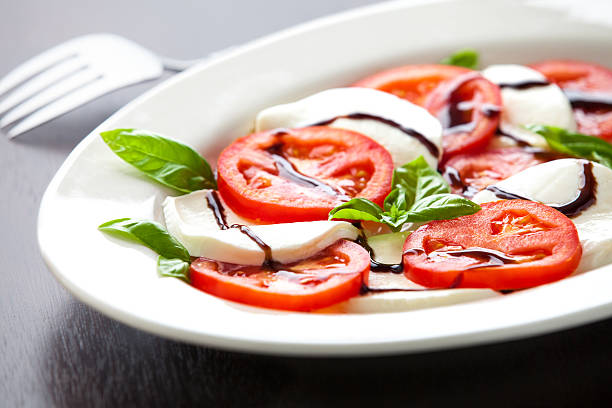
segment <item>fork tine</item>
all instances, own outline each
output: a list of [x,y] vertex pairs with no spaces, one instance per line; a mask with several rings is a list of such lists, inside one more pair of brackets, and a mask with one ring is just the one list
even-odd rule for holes
[[74,40],[69,40],[42,53],[24,62],[10,72],[0,80],[0,95],[2,95],[16,86],[52,65],[76,54],[76,49]]
[[12,91],[5,99],[0,102],[0,115],[14,107],[47,87],[60,80],[64,77],[86,66],[86,62],[79,57],[73,57],[65,60],[44,71],[23,83]]
[[20,134],[25,132],[76,108],[114,89],[103,79],[94,80],[94,81],[75,91],[53,102],[37,111],[16,125],[7,132],[7,136],[12,139]]
[[7,113],[0,121],[0,128],[3,128],[13,123],[61,97],[101,77],[98,73],[92,70],[83,70],[49,87]]

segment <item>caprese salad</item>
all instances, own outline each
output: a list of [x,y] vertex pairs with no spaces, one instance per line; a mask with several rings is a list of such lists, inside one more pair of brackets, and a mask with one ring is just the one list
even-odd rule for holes
[[147,246],[158,253],[158,271],[161,276],[179,278],[209,294],[248,305],[292,311],[365,312],[400,311],[486,298],[551,282],[612,263],[612,144],[612,71],[596,64],[574,61],[546,61],[528,66],[507,64],[477,69],[478,55],[472,50],[463,50],[437,64],[406,65],[376,73],[347,87],[326,90],[293,102],[264,109],[255,118],[255,132],[232,142],[218,157],[215,170],[191,147],[145,130],[118,129],[101,133],[103,140],[120,157],[156,181],[176,190],[182,195],[167,197],[163,204],[165,226],[151,221],[122,218],[100,224],[100,231]]

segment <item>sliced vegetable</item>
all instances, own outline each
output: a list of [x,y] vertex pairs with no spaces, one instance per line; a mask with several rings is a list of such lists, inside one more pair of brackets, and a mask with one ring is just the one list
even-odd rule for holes
[[442,83],[460,75],[473,72],[466,68],[451,65],[431,64],[416,64],[398,67],[380,72],[356,82],[353,86],[359,87],[372,88],[393,94],[423,107],[429,94]]
[[138,169],[151,178],[164,185],[183,193],[209,188],[216,188],[216,183],[214,175],[208,163],[194,149],[180,142],[166,138],[154,133],[140,129],[117,129],[100,133],[102,138],[109,147],[122,159]]
[[451,187],[453,193],[471,197],[479,191],[490,185],[494,184],[511,176],[525,169],[547,161],[562,157],[550,152],[542,152],[516,147],[507,147],[503,148],[495,148],[477,152],[460,154],[452,157],[446,162],[444,174]]
[[501,95],[499,87],[475,72],[471,71],[442,83],[431,92],[424,103],[424,107],[440,120],[444,129],[443,138],[443,146],[444,152],[443,161],[454,155],[483,148],[487,145],[499,126],[501,107]]
[[329,211],[342,202],[353,197],[362,197],[379,204],[389,192],[393,170],[392,158],[387,150],[373,140],[359,133],[348,130],[321,126],[296,129],[260,132],[238,139],[222,152],[218,161],[219,190],[224,200],[234,211],[242,216],[269,222],[286,222],[320,220],[326,219]]
[[196,259],[191,266],[191,277],[193,286],[205,292],[230,300],[255,306],[294,311],[309,311],[329,306],[358,295],[369,270],[370,262],[369,254],[360,246],[350,241],[341,240],[312,257],[292,264],[271,266],[247,266],[223,263],[203,258]]
[[526,288],[562,279],[572,273],[578,266],[582,251],[575,226],[569,218],[548,206],[536,202],[521,200],[509,200],[484,203],[481,211],[475,214],[450,220],[432,222],[419,228],[408,237],[404,245],[404,271],[408,279],[428,287],[492,288],[497,290]]

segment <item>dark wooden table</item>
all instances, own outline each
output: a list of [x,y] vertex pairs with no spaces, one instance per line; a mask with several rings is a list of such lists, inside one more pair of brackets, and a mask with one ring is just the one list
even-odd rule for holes
[[[53,279],[39,256],[35,231],[38,206],[47,183],[73,147],[94,127],[118,108],[154,84],[149,82],[110,94],[11,142],[0,136],[0,238],[0,407],[80,406],[270,406],[274,407],[375,404],[380,407],[400,403],[421,407],[458,405],[495,406],[568,406],[606,405],[612,386],[609,370],[612,366],[612,320],[525,340],[433,353],[376,358],[321,359],[315,358],[284,358],[233,353],[188,345],[156,337],[115,322],[77,301]],[[360,0],[289,2],[278,0],[262,2],[150,1],[21,0],[0,2],[0,76],[24,59],[70,37],[91,32],[114,32],[132,39],[159,53],[179,58],[194,58],[312,18],[374,1]]]

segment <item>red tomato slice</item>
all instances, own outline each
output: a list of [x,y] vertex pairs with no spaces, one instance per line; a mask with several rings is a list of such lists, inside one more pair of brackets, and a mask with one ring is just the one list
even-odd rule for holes
[[440,84],[427,98],[424,105],[432,114],[440,119],[444,129],[443,137],[444,161],[454,155],[484,148],[498,129],[501,106],[501,94],[498,86],[489,81],[477,73],[472,71]]
[[421,227],[411,234],[405,242],[403,259],[405,275],[411,280],[428,287],[490,288],[498,290],[527,288],[559,280],[571,274],[578,266],[582,252],[576,229],[572,221],[561,213],[543,204],[524,200],[509,200],[484,203],[481,212],[451,220],[432,222]]
[[454,194],[460,194],[471,197],[479,191],[489,186],[507,178],[529,167],[562,157],[551,152],[530,150],[519,147],[509,147],[505,148],[493,148],[480,152],[455,155],[444,164],[444,177],[449,183]]
[[329,306],[358,295],[363,283],[369,272],[370,259],[368,253],[361,246],[349,241],[341,240],[310,258],[296,263],[278,266],[274,269],[263,266],[247,266],[223,263],[203,258],[199,258],[192,262],[190,270],[192,285],[205,292],[230,300],[255,306],[277,309],[299,311],[309,311]]
[[408,65],[386,70],[365,78],[352,85],[358,87],[373,88],[390,93],[414,103],[423,106],[426,98],[435,88],[443,82],[463,74],[474,72],[470,69],[448,65],[428,64],[423,64],[419,65]]
[[[546,76],[548,80],[555,83],[568,93],[571,101],[573,99],[572,94],[579,90],[582,95],[607,94],[608,101],[612,101],[612,70],[595,64],[577,61],[565,60],[552,60],[530,65]],[[612,105],[592,103],[586,104],[575,101],[572,104],[579,132],[600,137],[607,140],[612,140]]]
[[234,142],[221,153],[218,162],[218,189],[226,203],[241,216],[267,222],[289,222],[327,219],[329,211],[341,203],[353,197],[364,197],[380,205],[390,190],[393,167],[391,156],[382,146],[364,135],[352,131],[322,126],[288,130],[268,131],[249,135]]

